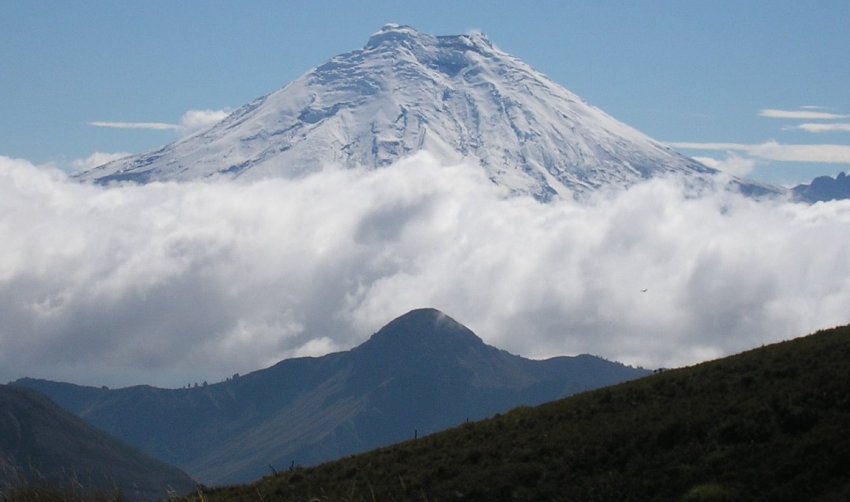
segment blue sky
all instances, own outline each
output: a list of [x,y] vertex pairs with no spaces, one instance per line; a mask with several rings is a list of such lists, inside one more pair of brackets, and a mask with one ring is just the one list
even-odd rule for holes
[[188,110],[230,110],[277,89],[333,55],[362,47],[369,35],[387,22],[405,23],[435,35],[482,31],[500,48],[522,59],[609,114],[697,158],[755,178],[778,183],[797,183],[850,168],[850,29],[850,3],[845,0],[809,2],[789,1],[554,1],[522,2],[490,1],[373,2],[89,1],[0,0],[0,155],[73,169],[93,153],[140,152],[172,142],[185,130]]

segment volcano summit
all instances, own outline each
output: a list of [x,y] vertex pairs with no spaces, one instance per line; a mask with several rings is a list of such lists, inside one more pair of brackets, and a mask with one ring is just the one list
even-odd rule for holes
[[389,24],[371,36],[363,49],[336,56],[283,88],[242,107],[211,128],[151,152],[117,160],[81,174],[79,178],[96,182],[190,180],[221,176],[248,179],[303,176],[333,164],[351,167],[379,168],[423,149],[444,163],[466,162],[482,166],[490,180],[514,193],[529,194],[544,202],[558,196],[580,195],[607,186],[625,187],[653,176],[675,173],[698,178],[718,172],[678,153],[602,112],[518,59],[496,48],[483,34],[432,37],[407,26]]

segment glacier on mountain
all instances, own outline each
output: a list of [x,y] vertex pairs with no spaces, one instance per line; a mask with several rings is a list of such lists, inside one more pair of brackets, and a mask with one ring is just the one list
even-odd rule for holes
[[382,168],[405,156],[425,149],[444,164],[463,162],[481,165],[490,180],[514,193],[529,194],[542,201],[565,196],[579,196],[607,186],[624,187],[654,176],[676,173],[698,178],[718,173],[605,114],[518,59],[496,48],[483,34],[432,36],[409,27],[389,23],[371,37],[362,49],[336,56],[283,88],[242,107],[211,128],[156,150],[110,162],[79,175],[79,179],[99,182],[189,180],[226,176],[243,179],[270,177],[299,177],[332,166]]

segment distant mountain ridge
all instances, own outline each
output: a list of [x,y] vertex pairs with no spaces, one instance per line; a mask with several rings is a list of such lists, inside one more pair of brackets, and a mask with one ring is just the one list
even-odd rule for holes
[[20,483],[35,486],[47,485],[64,490],[70,487],[83,494],[113,494],[117,489],[128,500],[161,500],[170,494],[183,495],[195,489],[195,482],[184,473],[142,453],[98,430],[56,405],[43,395],[31,389],[2,385],[0,389],[0,500],[7,487],[16,487]]
[[[210,129],[151,152],[120,159],[81,174],[80,179],[100,182],[133,181],[195,180],[221,176],[254,179],[275,176],[295,178],[331,165],[381,167],[420,150],[427,150],[442,163],[468,162],[482,166],[491,181],[516,193],[529,194],[543,201],[559,196],[582,195],[604,187],[624,187],[654,176],[675,174],[698,180],[719,173],[681,154],[605,114],[518,59],[496,48],[483,34],[432,36],[409,27],[389,23],[371,37],[362,49],[339,55],[311,70],[283,88],[242,107]],[[749,182],[736,182],[746,191],[764,193],[774,189]]]
[[204,500],[214,502],[253,500],[265,497],[280,501],[329,500],[456,500],[489,502],[515,500],[698,502],[713,501],[781,502],[850,500],[850,325],[692,366],[662,372],[648,377],[534,407],[522,407],[495,418],[456,427],[441,433],[317,466],[274,475],[248,486],[234,486],[206,492]]
[[791,189],[792,195],[796,200],[809,203],[822,202],[837,200],[850,199],[850,178],[843,171],[834,178],[827,176],[816,177],[811,183],[798,185]]
[[221,383],[197,388],[169,390],[142,386],[112,390],[24,378],[15,383],[39,390],[82,418],[163,460],[179,466],[204,483],[216,484],[248,481],[294,464],[309,465],[448,428],[465,421],[480,419],[517,406],[542,403],[578,392],[643,376],[649,372],[590,356],[562,357],[541,361],[529,360],[486,345],[474,333],[439,311],[419,308],[391,322],[363,344],[351,350],[314,358],[297,358]]

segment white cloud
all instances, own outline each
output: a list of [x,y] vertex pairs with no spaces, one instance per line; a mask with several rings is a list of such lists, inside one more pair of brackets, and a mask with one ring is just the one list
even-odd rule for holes
[[95,152],[85,158],[73,160],[71,163],[71,167],[78,172],[82,172],[104,164],[124,157],[131,154],[127,152],[108,153],[104,152]]
[[204,130],[219,122],[228,116],[230,112],[226,109],[220,110],[213,110],[205,109],[203,110],[190,110],[182,115],[179,128],[182,134],[187,135]]
[[299,180],[276,179],[253,182],[159,183],[106,188],[74,183],[56,171],[39,169],[23,161],[0,158],[0,302],[0,380],[30,375],[94,384],[149,383],[178,386],[190,381],[213,380],[268,365],[283,357],[350,348],[396,316],[414,307],[435,306],[469,326],[490,343],[527,356],[590,353],[647,366],[673,366],[744,349],[850,321],[850,201],[805,205],[774,201],[758,202],[718,190],[696,198],[671,180],[655,180],[619,194],[602,195],[584,205],[569,200],[543,205],[526,198],[509,198],[485,178],[481,169],[439,165],[423,154],[386,169],[371,171],[331,169]]
[[126,122],[104,121],[91,121],[86,124],[98,127],[124,129],[135,129],[158,130],[176,130],[180,127],[175,124],[156,122]]
[[795,129],[798,129],[813,133],[832,132],[850,132],[850,123],[805,123],[794,126]]
[[841,119],[850,117],[850,115],[845,115],[819,111],[814,111],[814,109],[810,107],[804,107],[807,109],[801,110],[791,110],[763,109],[759,111],[759,116],[770,118],[790,119],[811,120],[822,120]]
[[228,109],[216,110],[205,109],[201,110],[190,110],[184,113],[179,124],[175,124],[160,122],[126,122],[96,121],[88,122],[89,125],[100,127],[126,129],[171,130],[179,132],[183,136],[189,135],[200,131],[210,127],[223,119],[230,113]]
[[845,163],[850,163],[850,145],[831,145],[827,144],[813,145],[794,145],[782,144],[771,141],[743,150],[754,156],[770,160],[797,162]]
[[747,175],[755,169],[757,163],[754,159],[741,157],[733,152],[729,152],[725,159],[718,159],[711,157],[705,157],[695,156],[694,159],[709,167],[728,173],[735,176],[743,177]]
[[836,163],[850,163],[850,146],[846,145],[822,144],[811,145],[783,144],[773,141],[759,144],[721,143],[699,142],[672,142],[666,143],[673,148],[711,151],[711,150],[744,152],[749,155],[758,158],[768,160],[791,162]]

